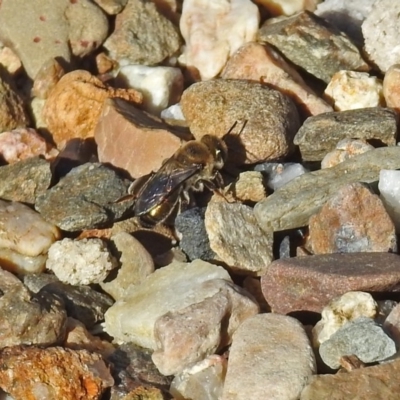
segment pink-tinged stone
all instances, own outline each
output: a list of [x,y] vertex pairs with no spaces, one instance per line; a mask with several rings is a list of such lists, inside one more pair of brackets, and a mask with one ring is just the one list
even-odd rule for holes
[[113,99],[105,102],[94,133],[95,139],[98,146],[98,153],[100,162],[109,163],[128,172],[135,179],[158,170],[164,160],[172,156],[181,145],[181,139],[172,132],[171,128],[156,118],[135,107],[128,102],[118,99]]
[[261,279],[262,292],[272,311],[284,314],[297,311],[307,311],[320,312],[332,299],[350,291],[381,292],[400,291],[400,255],[388,253],[337,253],[333,254],[306,256],[276,260],[271,263],[266,273]]
[[387,212],[379,196],[374,193],[363,183],[356,182],[342,186],[324,205],[319,212],[311,217],[309,223],[309,243],[314,254],[361,252],[397,252],[397,242],[394,224]]
[[298,72],[291,66],[270,46],[266,44],[264,45],[254,42],[249,42],[240,47],[228,61],[221,75],[222,78],[229,79],[247,79],[261,82],[288,95],[303,110],[304,114],[308,116],[333,111],[332,107],[321,98],[310,88],[306,84]]
[[56,59],[52,58],[45,62],[40,69],[35,77],[33,86],[32,91],[33,96],[35,96],[41,99],[46,99],[51,91],[65,73],[64,69],[61,65]]
[[387,106],[395,109],[400,112],[400,64],[394,64],[389,68],[384,77],[383,82],[383,93]]

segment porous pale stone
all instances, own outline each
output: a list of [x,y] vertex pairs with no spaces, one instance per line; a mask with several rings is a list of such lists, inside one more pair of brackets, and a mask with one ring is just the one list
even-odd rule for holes
[[127,65],[121,67],[117,78],[126,82],[130,87],[140,91],[143,95],[143,100],[142,109],[157,115],[164,109],[178,102],[183,90],[183,75],[180,69],[172,67],[160,66],[152,67],[141,65]]
[[260,314],[244,321],[235,333],[229,355],[228,368],[222,396],[222,400],[263,399],[268,393],[268,398],[280,400],[297,399],[309,378],[316,372],[315,358],[306,333],[299,321],[291,317],[271,313],[269,314]]
[[55,242],[50,248],[48,252],[48,258],[46,262],[46,268],[54,272],[54,273],[60,281],[73,285],[85,285],[102,282],[107,276],[109,272],[117,266],[117,262],[108,250],[105,243],[100,239],[95,238],[91,239],[74,240],[65,238],[60,241]]
[[339,71],[333,75],[331,80],[326,88],[324,92],[325,96],[331,101],[336,111],[342,111],[361,108],[384,106],[382,82],[381,80],[374,76],[370,76],[368,73],[351,71]]
[[234,271],[241,274],[263,275],[266,270],[273,259],[273,231],[265,232],[259,227],[254,216],[252,208],[239,203],[228,203],[224,201],[218,202],[210,202],[205,213],[205,226],[210,242],[211,249]]
[[312,330],[314,343],[318,345],[329,339],[334,333],[348,322],[356,319],[362,316],[373,319],[376,317],[378,310],[378,305],[371,295],[364,292],[354,291],[352,292],[348,292],[339,297],[332,300],[328,305],[324,307],[321,313],[322,318],[317,323]]
[[400,234],[400,171],[394,170],[382,169],[380,172],[378,185],[380,196],[387,211],[396,227],[396,232]]
[[[246,171],[241,173],[240,173],[236,181],[226,187],[224,191],[224,196],[232,197],[238,201],[243,202],[249,201],[252,202],[257,202],[261,200],[266,197],[266,192],[263,181],[264,179],[262,173],[258,171]],[[214,198],[218,198],[218,195],[213,197]]]
[[[215,279],[224,279],[231,282],[229,275],[223,268],[198,260],[188,264],[176,262],[157,270],[146,278],[139,286],[130,287],[124,298],[117,301],[105,314],[105,331],[118,342],[133,342],[140,346],[154,350],[158,347],[154,334],[154,327],[157,319],[169,312],[178,311],[198,303],[219,292],[220,288],[215,286],[202,286],[203,282]],[[198,290],[201,285],[202,290]],[[135,314],[135,318],[130,317]]]
[[295,228],[308,225],[309,218],[318,211],[327,200],[343,185],[354,182],[373,182],[379,179],[380,169],[395,169],[400,168],[400,147],[394,147],[378,148],[356,156],[333,167],[304,174],[288,183],[260,202],[255,205],[254,212],[260,226],[268,231],[272,227],[275,231]]
[[229,58],[241,45],[254,39],[258,28],[260,18],[257,6],[248,0],[233,0],[228,2],[223,0],[184,0],[182,10],[182,15],[180,19],[180,30],[186,44],[183,54],[179,58],[179,62],[187,67],[194,75],[199,77],[203,80],[211,79],[218,75]]

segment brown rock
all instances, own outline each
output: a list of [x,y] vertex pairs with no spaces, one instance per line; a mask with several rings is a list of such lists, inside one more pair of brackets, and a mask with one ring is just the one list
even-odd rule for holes
[[375,292],[400,291],[400,256],[388,253],[335,253],[337,254],[306,256],[276,260],[271,263],[266,273],[261,279],[262,290],[266,300],[271,307],[272,311],[285,314],[296,311],[306,311],[321,312],[330,300],[349,291],[358,291]]
[[92,137],[98,119],[105,99],[113,97],[123,98],[128,101],[135,103],[141,103],[142,99],[142,95],[134,89],[116,89],[107,86],[97,78],[86,71],[82,70],[76,70],[63,76],[51,92],[46,101],[43,111],[43,116],[49,130],[52,135],[54,140],[58,147],[63,147],[63,143],[70,139],[77,137],[82,138]]
[[3,367],[0,371],[0,387],[16,399],[32,400],[37,399],[39,394],[40,398],[71,400],[100,400],[106,388],[111,387],[114,382],[109,370],[100,355],[83,350],[77,351],[55,347],[45,349],[34,347],[16,346],[4,349],[0,353],[0,362]]
[[97,125],[94,134],[98,148],[99,160],[104,163],[109,163],[128,172],[134,178],[141,177],[159,169],[163,161],[173,155],[181,145],[181,139],[175,134],[177,130],[170,127],[157,118],[120,99],[111,99],[105,102]]
[[366,368],[356,369],[347,373],[320,375],[311,377],[309,385],[304,388],[301,395],[300,400],[334,399],[341,400],[355,399],[396,400],[399,398],[400,386],[400,382],[398,378],[400,371],[400,358],[391,362]]
[[[293,102],[285,95],[262,84],[244,80],[229,79],[220,79],[195,83],[185,90],[181,99],[182,112],[189,123],[190,130],[197,139],[206,134],[210,134],[225,138],[229,149],[229,161],[236,164],[261,162],[282,157],[290,153],[293,148],[293,137],[299,126],[299,117]],[[226,135],[236,121],[237,125],[234,133]]]
[[52,58],[43,64],[39,70],[34,80],[32,91],[33,96],[35,96],[41,99],[46,99],[51,91],[65,73],[64,69],[56,59]]
[[312,216],[309,223],[309,241],[314,254],[358,252],[397,252],[397,242],[394,224],[388,214],[379,196],[375,194],[364,184],[357,182],[348,184],[339,189],[325,204],[318,213]]
[[400,64],[394,64],[388,69],[384,77],[383,82],[383,93],[387,106],[396,109],[396,111],[400,111]]
[[332,107],[321,98],[310,88],[306,84],[298,72],[291,66],[270,46],[266,44],[264,45],[254,42],[250,42],[243,45],[229,60],[226,65],[221,77],[227,79],[248,79],[263,83],[291,97],[307,116],[333,111]]

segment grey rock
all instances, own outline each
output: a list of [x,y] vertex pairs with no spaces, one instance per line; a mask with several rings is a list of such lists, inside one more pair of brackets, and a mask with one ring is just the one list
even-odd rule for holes
[[320,345],[319,352],[322,359],[329,367],[336,369],[340,367],[340,357],[347,355],[356,355],[363,363],[370,363],[384,360],[390,357],[396,353],[396,346],[394,341],[388,336],[385,333],[381,327],[375,323],[373,319],[361,317],[349,322],[337,331],[327,340]]
[[307,119],[297,133],[294,139],[294,143],[299,146],[303,161],[321,161],[327,153],[334,150],[338,142],[347,138],[364,140],[394,146],[396,143],[398,115],[394,109],[375,107],[377,108],[366,108],[337,112],[324,113]]
[[50,221],[62,229],[68,231],[76,231],[101,227],[123,216],[133,206],[133,201],[127,201],[117,202],[117,200],[126,195],[129,184],[127,180],[122,179],[111,169],[99,163],[88,163],[73,169],[53,187],[37,198],[35,208],[46,220]]
[[328,83],[336,72],[343,70],[368,71],[370,66],[363,60],[358,49],[346,35],[319,17],[308,11],[304,11],[293,16],[274,23],[266,22],[261,28],[258,33],[257,41],[262,42],[266,42],[274,46],[283,53],[286,58],[309,73]]
[[45,193],[51,184],[52,176],[50,163],[42,158],[38,157],[33,157],[15,163],[0,167],[0,197],[5,200],[17,201],[30,204],[34,204],[37,197]]
[[400,147],[387,147],[376,149],[354,157],[333,167],[303,174],[276,191],[264,200],[256,204],[254,211],[256,217],[261,227],[268,230],[272,228],[276,231],[306,226],[311,216],[319,211],[323,204],[343,185],[359,181],[369,183],[378,181],[380,169],[400,169]]
[[197,259],[201,259],[205,261],[214,260],[216,256],[215,252],[211,249],[204,222],[206,208],[195,207],[178,214],[175,220],[175,226],[181,238],[179,244],[179,246],[187,256],[190,261]]

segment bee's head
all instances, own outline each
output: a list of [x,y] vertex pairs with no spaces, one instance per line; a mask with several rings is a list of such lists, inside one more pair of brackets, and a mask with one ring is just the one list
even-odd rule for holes
[[217,169],[222,169],[226,161],[228,156],[228,152],[227,147],[224,141],[216,136],[210,135],[205,135],[201,138],[201,142],[208,148],[214,159],[214,167]]

